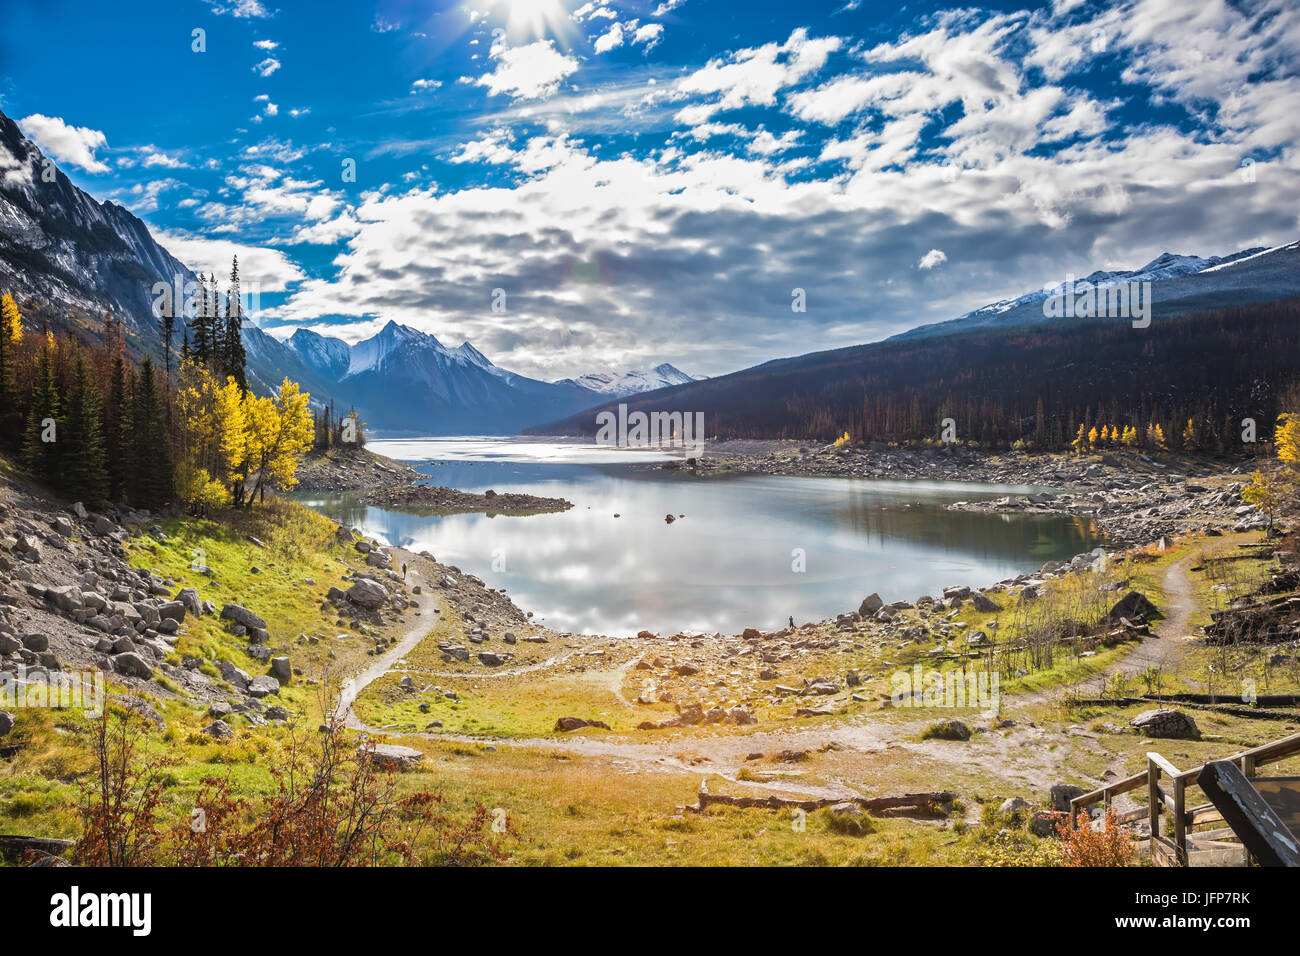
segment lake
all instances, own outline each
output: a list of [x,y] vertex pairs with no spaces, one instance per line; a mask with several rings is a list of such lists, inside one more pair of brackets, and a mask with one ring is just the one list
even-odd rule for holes
[[433,555],[507,591],[521,608],[555,630],[629,636],[642,629],[664,633],[737,632],[748,626],[768,630],[853,610],[873,590],[887,602],[938,593],[949,585],[982,586],[1094,548],[1099,540],[1090,521],[1057,515],[1010,515],[945,511],[946,503],[1046,489],[1027,486],[746,475],[700,478],[652,467],[667,456],[654,452],[518,439],[439,438],[369,442],[371,451],[411,463],[434,483],[468,491],[522,492],[569,499],[576,507],[565,513],[518,517],[475,515],[423,516],[357,504],[357,493],[310,493],[298,499],[340,522],[385,542]]

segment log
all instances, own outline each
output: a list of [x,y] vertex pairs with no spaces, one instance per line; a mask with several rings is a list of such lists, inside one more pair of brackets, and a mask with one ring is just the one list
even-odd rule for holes
[[702,785],[695,805],[685,808],[693,812],[699,812],[712,805],[721,805],[748,808],[817,810],[841,803],[853,803],[866,812],[884,813],[895,812],[933,816],[946,815],[952,811],[957,795],[950,791],[926,792],[874,798],[857,797],[802,800],[776,796],[750,797],[712,794]]
[[18,835],[6,835],[0,834],[0,852],[34,850],[45,854],[59,855],[73,847],[75,841],[63,839]]

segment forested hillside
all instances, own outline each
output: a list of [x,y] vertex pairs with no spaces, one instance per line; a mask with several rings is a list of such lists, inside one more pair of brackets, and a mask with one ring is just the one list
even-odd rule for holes
[[[1091,321],[913,340],[895,340],[780,360],[724,376],[621,400],[632,411],[705,411],[707,436],[831,440],[847,433],[852,441],[938,441],[943,418],[953,418],[958,440],[1000,447],[1069,448],[1082,427],[1085,438],[1096,428],[1102,445],[1113,439],[1141,447],[1161,440],[1170,447],[1219,453],[1241,448],[1242,419],[1253,418],[1263,435],[1277,416],[1279,397],[1300,378],[1300,298],[1153,321],[1149,328],[1134,329],[1129,322]],[[531,431],[538,434],[593,435],[598,411],[616,408],[619,402],[608,402],[585,413]]]

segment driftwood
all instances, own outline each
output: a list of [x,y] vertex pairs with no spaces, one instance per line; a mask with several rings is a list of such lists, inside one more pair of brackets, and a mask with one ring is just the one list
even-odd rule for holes
[[15,851],[21,852],[31,850],[47,854],[58,855],[73,847],[75,841],[63,839],[16,835],[0,835],[0,852]]
[[1285,596],[1211,613],[1212,623],[1204,628],[1208,644],[1258,643],[1269,643],[1289,640],[1300,634],[1300,597]]
[[701,783],[697,804],[684,808],[692,812],[700,812],[712,805],[719,805],[748,808],[817,810],[843,803],[854,804],[864,811],[885,814],[928,816],[946,816],[952,812],[957,795],[950,791],[925,792],[875,798],[855,797],[802,800],[776,796],[758,797],[744,797],[709,793],[706,782]]
[[[1182,695],[1150,695],[1138,697],[1070,698],[1070,705],[1085,707],[1096,706],[1114,707],[1154,703],[1176,703],[1191,709],[1212,711],[1229,715],[1257,719],[1300,722],[1300,713],[1292,711],[1268,709],[1270,705],[1260,703],[1258,707],[1210,703],[1201,703],[1182,699]],[[1231,700],[1231,695],[1220,695]],[[1197,695],[1207,697],[1211,695]]]

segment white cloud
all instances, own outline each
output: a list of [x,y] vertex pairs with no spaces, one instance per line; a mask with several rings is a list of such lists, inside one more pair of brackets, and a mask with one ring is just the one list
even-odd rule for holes
[[841,48],[842,42],[838,37],[809,38],[806,30],[801,28],[794,31],[784,44],[771,43],[755,48],[742,50],[725,57],[712,60],[705,66],[675,83],[673,98],[719,94],[720,98],[680,110],[678,120],[687,126],[702,122],[717,112],[752,105],[774,105],[778,91],[820,70],[831,53]]
[[189,168],[187,164],[177,156],[158,149],[153,146],[145,146],[140,149],[143,167],[157,167],[177,169],[182,168]]
[[612,23],[606,33],[597,38],[594,44],[594,51],[598,54],[620,47],[624,42],[624,31],[621,23]]
[[280,61],[272,57],[267,57],[252,68],[262,77],[268,77],[279,69],[281,65]]
[[917,267],[922,270],[929,270],[948,261],[948,256],[941,250],[937,249],[930,249],[918,262]]
[[18,121],[20,128],[43,152],[52,157],[58,162],[76,166],[92,173],[109,172],[109,167],[95,156],[95,150],[108,146],[104,132],[86,127],[71,126],[60,117],[51,117],[36,113],[28,116]]
[[208,0],[215,14],[220,15],[228,15],[238,18],[245,18],[252,19],[269,17],[270,13],[259,0],[236,0],[232,3],[227,3],[220,0]]
[[11,187],[31,184],[31,168],[25,161],[10,153],[4,146],[0,144],[0,185]]
[[687,0],[663,0],[653,12],[653,16],[658,17],[664,16],[682,6]]
[[640,27],[636,32],[632,41],[634,45],[644,44],[647,53],[661,42],[664,29],[663,24],[651,23]]
[[279,47],[279,42],[268,39],[260,39],[253,42],[253,46],[264,51],[269,52]]
[[233,256],[238,256],[243,291],[282,292],[305,279],[307,274],[282,251],[225,239],[204,238],[175,232],[159,231],[155,234],[159,243],[193,271],[217,275],[222,282],[229,273]]
[[508,94],[516,99],[544,99],[554,94],[563,80],[578,70],[577,59],[565,55],[556,50],[551,40],[545,39],[524,46],[510,47],[499,45],[492,48],[491,56],[497,65],[494,71],[481,77],[476,84],[487,87],[492,95]]
[[410,93],[414,94],[418,92],[434,90],[440,88],[443,84],[438,80],[421,78],[414,81],[411,86]]

